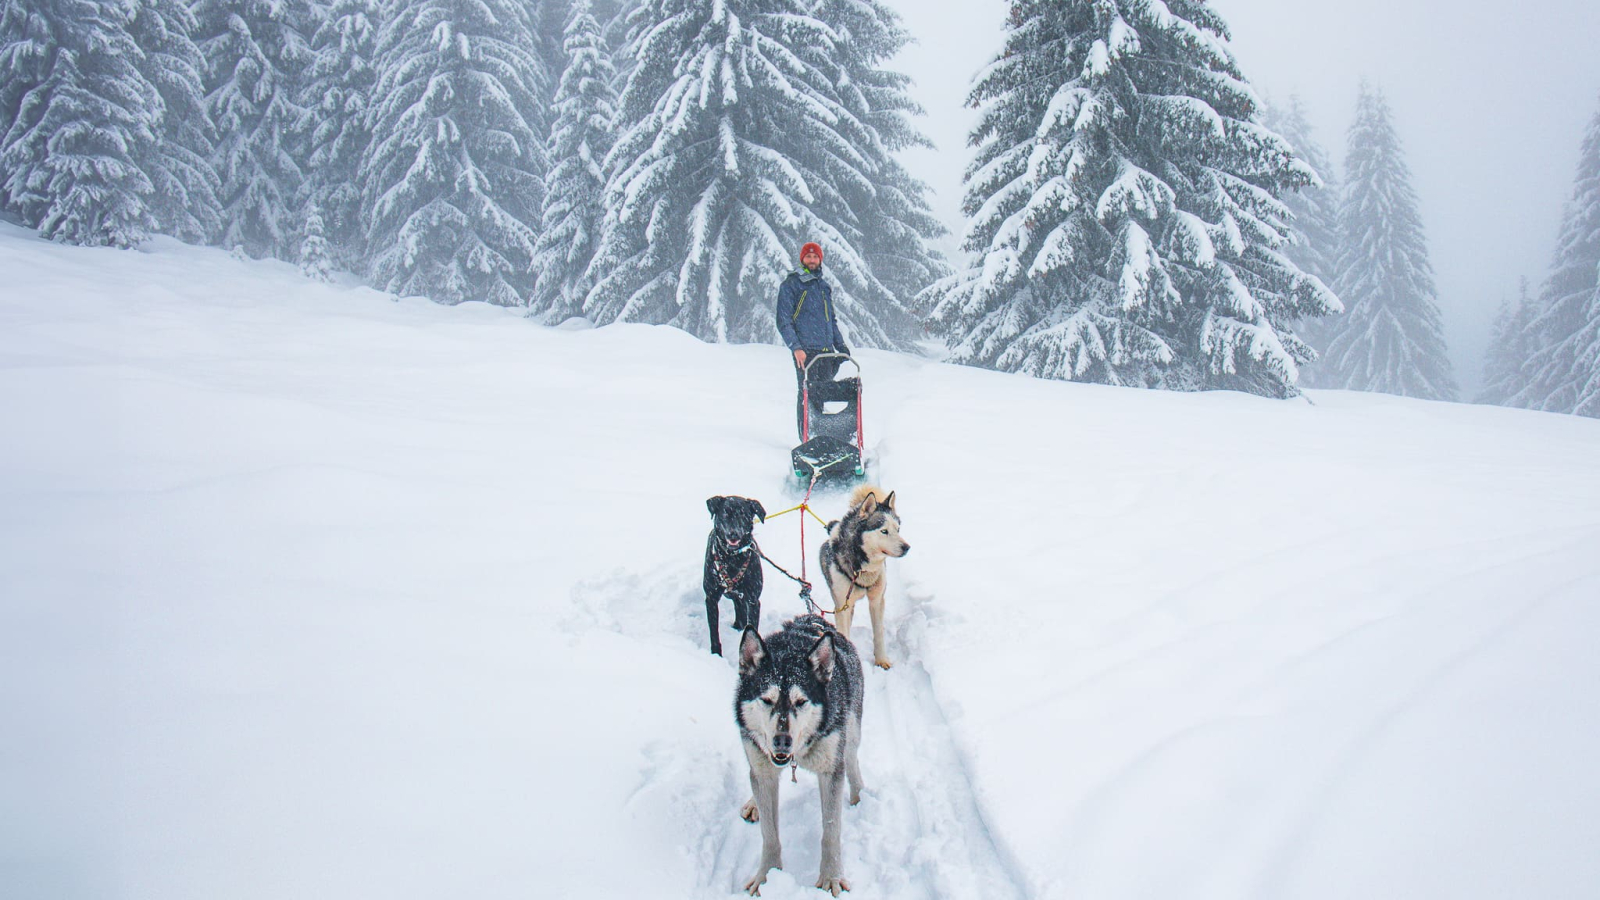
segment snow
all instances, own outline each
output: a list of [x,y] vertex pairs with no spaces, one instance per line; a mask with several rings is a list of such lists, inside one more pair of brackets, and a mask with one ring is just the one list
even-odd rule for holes
[[[748,789],[731,713],[734,666],[707,653],[699,583],[709,495],[747,494],[775,511],[798,501],[783,483],[792,430],[792,374],[770,345],[706,345],[665,326],[548,327],[478,302],[452,307],[302,278],[296,267],[158,240],[135,252],[63,247],[3,225],[0,232],[0,800],[0,885],[38,897],[730,897],[755,864],[759,832],[736,816]],[[1600,627],[1600,423],[1575,417],[1326,390],[1287,402],[1230,393],[1177,394],[1045,381],[862,350],[867,437],[915,552],[891,565],[888,619],[893,670],[867,672],[863,804],[845,812],[845,869],[857,898],[1467,898],[1591,896],[1600,884],[1600,706],[1594,703]],[[813,777],[783,786],[786,863],[762,896],[812,898],[820,832]],[[759,526],[767,554],[795,569],[799,514]],[[767,630],[801,609],[789,582],[769,568],[763,614]]]

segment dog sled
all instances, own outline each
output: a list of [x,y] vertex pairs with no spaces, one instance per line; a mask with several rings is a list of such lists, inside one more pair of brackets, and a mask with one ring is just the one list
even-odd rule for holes
[[[850,355],[838,353],[820,353],[807,358],[802,385],[802,443],[791,452],[791,468],[802,485],[848,482],[866,475],[862,421],[860,366]],[[833,378],[812,384],[812,367],[825,359],[833,367],[838,359]]]

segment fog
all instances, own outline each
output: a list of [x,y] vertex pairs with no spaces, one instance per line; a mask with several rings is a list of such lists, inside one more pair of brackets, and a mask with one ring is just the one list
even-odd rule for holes
[[[1232,31],[1232,48],[1246,75],[1261,95],[1284,100],[1296,93],[1306,105],[1319,141],[1342,173],[1345,137],[1362,77],[1386,92],[1420,199],[1453,364],[1465,399],[1476,393],[1490,325],[1500,300],[1515,298],[1519,276],[1536,291],[1548,265],[1584,128],[1600,106],[1600,5],[1589,0],[1531,0],[1513,5],[1483,1],[1443,4],[1418,0],[1363,0],[1317,5],[1276,0],[1215,0]],[[918,40],[892,64],[915,79],[914,95],[929,113],[922,126],[938,148],[908,153],[907,165],[934,188],[934,209],[953,232],[945,248],[956,256],[961,229],[961,176],[970,154],[964,140],[975,116],[963,106],[974,74],[999,49],[1007,6],[1003,0],[925,1],[889,0]]]

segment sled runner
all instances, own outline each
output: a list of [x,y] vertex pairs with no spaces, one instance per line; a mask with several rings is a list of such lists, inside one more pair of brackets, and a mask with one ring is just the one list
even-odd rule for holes
[[[802,484],[834,482],[858,478],[865,474],[862,423],[860,367],[852,357],[838,353],[820,353],[807,359],[802,398],[802,443],[793,449],[791,455],[792,470]],[[834,379],[812,386],[811,367],[824,358],[841,360]]]

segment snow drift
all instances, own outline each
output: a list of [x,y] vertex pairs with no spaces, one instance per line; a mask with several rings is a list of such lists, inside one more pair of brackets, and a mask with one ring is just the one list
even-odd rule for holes
[[[731,716],[732,662],[708,655],[698,581],[710,494],[744,494],[783,508],[793,380],[778,347],[707,345],[666,327],[553,330],[480,303],[451,308],[303,279],[294,268],[158,240],[138,253],[59,247],[7,226],[0,236],[0,881],[14,897],[728,897],[756,862],[758,832],[736,816],[748,788]],[[1334,391],[1285,402],[1227,393],[1184,395],[1055,383],[864,351],[867,432],[917,551],[891,568],[892,671],[869,671],[862,765],[868,794],[843,823],[853,897],[1268,898],[1587,896],[1600,889],[1600,708],[1590,695],[1600,679],[1600,421]],[[784,788],[786,864],[762,896],[812,898],[819,832],[814,779]],[[768,554],[798,566],[798,515],[759,527]],[[769,571],[763,611],[767,629],[801,609],[788,581]]]

